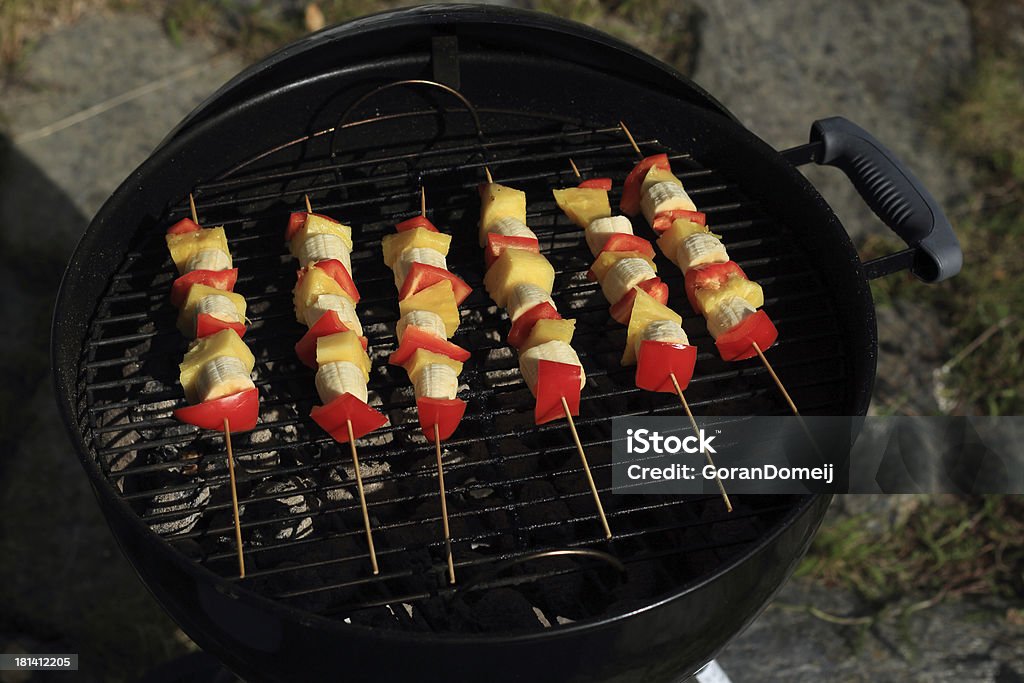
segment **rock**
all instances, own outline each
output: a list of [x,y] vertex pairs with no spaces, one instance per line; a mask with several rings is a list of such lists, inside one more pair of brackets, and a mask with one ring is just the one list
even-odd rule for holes
[[[840,4],[826,0],[799,2],[744,0],[694,0],[704,13],[694,79],[731,110],[741,121],[772,146],[781,149],[805,143],[813,120],[840,114],[866,128],[905,160],[942,204],[966,190],[965,173],[932,138],[927,121],[932,120],[972,61],[968,11],[956,0],[872,1]],[[855,238],[884,230],[841,172],[834,169],[812,167],[805,171]]]
[[774,603],[738,638],[730,644],[717,660],[732,680],[795,683],[828,680],[855,681],[893,681],[943,683],[1020,681],[1024,675],[1024,663],[1019,656],[1024,650],[1024,629],[1006,618],[1006,607],[975,600],[952,600],[927,609],[901,614],[899,609],[869,625],[839,625],[814,616],[806,610],[810,606],[831,615],[856,618],[871,614],[867,607],[846,591],[821,588],[803,579],[787,583]]
[[[81,214],[91,218],[120,182],[148,156],[173,126],[223,82],[242,68],[242,62],[236,55],[216,56],[217,46],[209,41],[189,39],[187,47],[173,44],[155,17],[131,13],[87,17],[73,26],[48,34],[26,58],[22,79],[27,84],[9,88],[0,106],[0,118],[6,122],[6,135],[12,139],[20,154],[39,169],[48,181],[65,192]],[[0,186],[0,229],[7,230],[31,220],[35,230],[5,235],[13,245],[24,245],[28,237],[56,245],[66,258],[84,228],[84,223],[64,221],[48,212],[45,189],[35,185],[27,188],[14,176]],[[77,117],[77,123],[68,126],[69,117]]]
[[947,361],[950,331],[940,323],[938,314],[929,306],[904,300],[897,300],[892,305],[880,306],[876,309],[879,344],[879,352],[874,393],[874,409],[901,414],[920,415],[939,414],[940,408],[936,395],[935,371]]

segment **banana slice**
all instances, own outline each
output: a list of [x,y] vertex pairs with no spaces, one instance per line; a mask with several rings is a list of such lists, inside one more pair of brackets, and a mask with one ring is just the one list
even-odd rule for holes
[[335,311],[343,324],[358,335],[362,336],[362,327],[352,303],[346,296],[331,294],[322,294],[317,297],[313,304],[307,307],[305,311],[306,325],[312,327],[322,315],[331,310]]
[[231,255],[220,249],[201,249],[194,254],[188,261],[186,265],[185,272],[189,272],[195,270],[202,270],[217,271],[230,269],[232,265]]
[[756,312],[755,308],[747,301],[741,297],[735,296],[725,300],[707,317],[707,326],[712,337],[716,339],[722,334],[731,329]]
[[339,362],[331,362],[320,366],[315,377],[315,386],[324,406],[345,393],[352,394],[365,403],[367,399],[367,388],[364,371],[354,363],[344,361]]
[[611,236],[618,233],[633,235],[633,229],[630,221],[626,216],[618,216],[604,217],[596,219],[590,223],[585,232],[586,241],[593,255],[597,255]]
[[305,267],[311,263],[329,259],[334,259],[343,263],[350,272],[350,249],[343,239],[338,235],[327,233],[309,234],[298,247],[297,254],[301,267]]
[[652,224],[656,215],[663,212],[673,210],[683,210],[696,211],[696,206],[680,184],[669,181],[665,181],[652,185],[641,197],[641,209],[648,222]]
[[205,402],[254,388],[254,384],[242,360],[233,356],[219,356],[204,364],[196,376],[196,388],[200,401]]
[[447,270],[446,258],[442,253],[434,249],[426,247],[416,247],[407,249],[401,253],[394,266],[394,274],[396,287],[400,290],[413,263],[421,263],[442,269]]
[[208,314],[219,320],[231,323],[240,322],[237,309],[231,299],[226,296],[217,294],[211,294],[202,298],[198,303],[196,307],[196,316],[201,313]]
[[399,320],[396,329],[396,335],[400,344],[407,328],[411,326],[421,329],[441,339],[447,339],[448,336],[445,324],[441,316],[432,311],[424,310],[414,310],[409,312]]
[[538,304],[546,302],[557,309],[549,293],[543,289],[535,285],[529,284],[520,284],[513,287],[512,291],[509,296],[507,309],[510,317],[513,322],[528,310]]
[[420,398],[455,399],[458,388],[458,376],[453,368],[447,365],[436,363],[431,363],[424,366],[412,379],[416,397]]
[[638,356],[640,348],[643,341],[647,340],[672,343],[689,344],[688,338],[681,326],[673,320],[658,320],[650,322],[637,339],[635,346],[636,352]]
[[725,247],[719,239],[708,233],[696,233],[686,238],[679,247],[676,257],[677,264],[684,273],[696,266],[713,263],[723,263],[730,260]]
[[536,234],[524,223],[514,217],[505,217],[497,220],[492,223],[488,231],[505,236],[510,236],[537,239]]
[[580,366],[580,388],[584,387],[586,378],[577,354],[569,344],[559,340],[554,340],[529,348],[519,356],[520,371],[531,393],[535,393],[538,374],[538,365],[540,360],[546,360]]
[[617,261],[607,272],[601,282],[602,291],[610,304],[614,306],[627,293],[640,283],[655,277],[656,273],[651,267],[648,261],[640,258],[625,258]]

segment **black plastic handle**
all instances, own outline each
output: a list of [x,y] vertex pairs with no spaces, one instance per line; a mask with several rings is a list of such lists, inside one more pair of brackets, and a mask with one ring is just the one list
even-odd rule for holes
[[[841,116],[816,121],[811,127],[810,142],[815,148],[814,160],[819,164],[837,167],[845,173],[868,205],[914,252],[910,270],[924,282],[938,282],[957,275],[962,265],[962,250],[949,221],[936,201],[919,180],[898,158],[867,131]],[[884,274],[884,263],[879,263],[879,274]]]

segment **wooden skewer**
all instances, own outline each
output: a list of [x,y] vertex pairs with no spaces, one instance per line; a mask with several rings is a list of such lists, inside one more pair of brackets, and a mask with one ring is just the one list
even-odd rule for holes
[[582,177],[579,170],[573,159],[570,156],[569,162],[575,175],[578,179]]
[[304,197],[307,213],[313,213],[310,200],[308,194],[305,194]]
[[246,573],[242,542],[242,538],[240,524],[240,518],[232,444],[230,433],[229,419],[224,418],[223,422],[231,493],[234,527],[240,578],[244,578]]
[[426,202],[425,189],[421,184],[420,202],[421,216],[425,218],[426,216]]
[[434,435],[441,505],[444,537],[445,541],[447,564],[450,584],[455,584],[456,582],[448,514],[446,502],[446,490],[444,480],[442,461],[442,452],[439,435],[439,425],[434,423]]
[[[696,435],[700,440],[700,431],[680,385],[674,373],[670,373],[670,378],[676,390],[678,396]],[[723,483],[717,473],[717,468],[710,454],[702,447],[701,452],[705,457],[707,463],[713,467],[715,471],[715,479],[724,503],[728,512],[732,512],[733,508],[731,501],[726,491]]]
[[485,166],[484,169],[488,184],[492,184],[493,182],[493,178],[491,172],[487,166]]
[[624,122],[620,120],[619,123],[619,128],[623,131],[638,157],[642,158],[643,155],[636,141],[633,136]]
[[608,539],[612,538],[612,533],[610,529],[596,485],[580,439],[577,432],[571,412],[564,395],[561,400],[566,418],[574,441],[578,451],[590,489],[596,505],[600,520],[604,530],[605,536]]
[[191,216],[194,223],[198,224],[197,211],[193,195],[192,193],[189,193],[189,203],[191,212]]
[[373,574],[377,575],[379,571],[368,511],[363,486],[357,451],[351,420],[346,420],[347,429],[357,486],[367,540]]

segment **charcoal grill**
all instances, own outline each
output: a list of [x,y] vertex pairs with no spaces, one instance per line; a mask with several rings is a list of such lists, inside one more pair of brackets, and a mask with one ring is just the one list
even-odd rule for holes
[[[82,239],[64,278],[54,320],[53,351],[58,400],[69,432],[113,532],[152,593],[195,641],[250,680],[349,678],[353,680],[673,680],[694,672],[760,611],[796,565],[829,503],[827,497],[739,496],[730,515],[717,497],[614,496],[610,492],[610,418],[617,415],[680,414],[672,396],[638,392],[618,361],[625,333],[610,320],[598,287],[583,277],[590,259],[580,233],[559,216],[549,189],[571,182],[570,155],[585,175],[623,178],[635,158],[616,121],[626,119],[647,154],[663,150],[742,268],[761,283],[781,340],[768,354],[795,401],[808,414],[864,415],[870,398],[877,341],[867,278],[908,267],[930,281],[956,273],[960,251],[942,214],[909,174],[865,151],[862,133],[835,121],[819,123],[811,145],[779,155],[735,122],[710,96],[663,65],[589,29],[530,12],[446,5],[384,14],[315,34],[238,77],[190,116],[105,204]],[[202,223],[225,225],[252,323],[246,339],[256,356],[262,423],[234,440],[248,576],[238,579],[223,438],[176,422],[170,412],[183,403],[176,368],[185,348],[167,301],[173,271],[163,243],[163,227],[187,213],[187,193],[194,192]],[[391,422],[359,444],[381,572],[371,576],[349,458],[307,418],[315,399],[311,372],[298,362],[291,348],[304,331],[291,314],[294,271],[281,239],[286,218],[308,192],[315,208],[354,225],[353,271],[364,297],[359,309],[375,363],[368,388]],[[502,340],[509,326],[482,290],[483,260],[475,240],[476,191],[486,165],[498,180],[527,190],[530,222],[557,271],[555,302],[578,320],[575,343],[589,378],[577,422],[615,537],[606,543],[565,425],[533,426],[528,393]],[[448,586],[432,448],[420,435],[405,373],[387,366],[398,307],[378,243],[396,221],[417,213],[420,184],[427,188],[433,220],[454,234],[449,266],[475,288],[454,341],[474,352],[463,373],[468,414],[445,450],[448,503],[459,584]],[[701,351],[687,398],[698,415],[784,414],[787,408],[760,364],[720,362],[700,318],[689,312],[683,326]],[[842,166],[909,246],[893,256],[862,265],[834,213],[792,165],[812,160]],[[687,312],[679,271],[661,262],[676,307]]]

